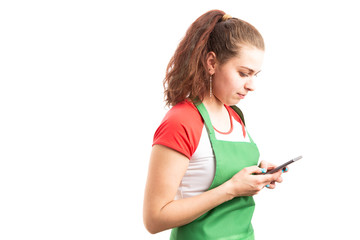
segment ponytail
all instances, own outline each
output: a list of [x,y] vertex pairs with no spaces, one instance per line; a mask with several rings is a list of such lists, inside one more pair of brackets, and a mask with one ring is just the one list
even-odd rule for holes
[[[252,41],[248,42],[243,36],[237,36],[244,34],[249,34],[248,31],[238,30],[237,27],[246,28],[251,28],[252,31],[261,38],[260,42],[263,42],[262,38],[255,28],[243,21],[230,16],[219,10],[212,10],[199,17],[188,29],[185,36],[181,41],[178,46],[166,69],[166,75],[163,83],[165,90],[164,94],[167,106],[172,106],[188,98],[193,101],[198,98],[202,100],[209,88],[209,72],[207,71],[206,58],[208,52],[214,51],[217,56],[219,55],[219,62],[223,63],[237,52],[239,47],[237,44],[247,42],[257,47],[258,44],[252,44]],[[249,39],[254,39],[255,36],[250,36]],[[240,34],[233,34],[234,31]],[[250,35],[255,35],[252,32]],[[257,36],[255,39],[259,39]]]

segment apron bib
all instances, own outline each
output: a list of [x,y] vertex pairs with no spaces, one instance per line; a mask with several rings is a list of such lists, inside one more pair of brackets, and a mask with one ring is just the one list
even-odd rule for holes
[[[255,205],[253,197],[246,196],[244,197],[238,197],[217,206],[190,223],[172,230],[170,238],[172,240],[232,240],[243,239],[250,240],[254,239],[254,235],[251,221]],[[209,189],[215,188],[228,180],[241,170],[246,167],[257,165],[259,157],[259,152],[257,147],[249,135],[250,142],[233,142],[218,140],[216,139],[214,129],[212,125],[207,110],[201,102],[197,107],[204,121],[215,157],[216,167],[214,179]]]

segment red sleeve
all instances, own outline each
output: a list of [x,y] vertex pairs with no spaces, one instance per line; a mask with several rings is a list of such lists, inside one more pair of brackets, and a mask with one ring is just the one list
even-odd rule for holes
[[156,131],[154,136],[153,145],[159,144],[170,148],[179,152],[183,154],[190,159],[197,147],[199,142],[204,124],[201,116],[196,107],[192,103],[188,101],[183,102],[178,104],[171,108],[167,113]]

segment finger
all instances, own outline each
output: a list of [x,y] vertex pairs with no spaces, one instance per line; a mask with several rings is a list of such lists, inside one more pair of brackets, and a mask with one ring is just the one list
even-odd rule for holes
[[271,189],[275,188],[275,182],[273,181],[269,183],[265,183],[266,185],[264,187]]
[[275,181],[281,176],[282,172],[283,171],[279,171],[278,172],[271,174],[267,174],[263,176],[265,177],[261,180],[263,180],[263,183],[267,183]]
[[272,189],[274,189],[276,186],[276,181],[273,181],[271,182],[264,186],[267,188]]
[[283,180],[284,179],[280,176],[278,179],[277,178],[275,182],[281,183]]
[[258,166],[251,166],[243,169],[249,174],[258,174],[265,173],[266,171],[266,169],[257,167]]
[[271,183],[264,186],[270,189],[274,189],[276,187],[276,183],[275,185],[276,181],[277,183],[281,183],[283,180],[282,176],[279,176],[275,181],[269,182]]
[[277,166],[277,165],[270,163],[268,163],[268,170],[271,170],[276,168]]
[[260,166],[259,164],[260,168],[262,168],[266,170],[268,169],[268,162],[266,161],[261,161]]
[[272,183],[266,185],[265,187],[269,189],[274,189],[276,186],[276,184],[272,182]]
[[289,167],[285,167],[282,171],[284,173],[288,172],[289,171]]

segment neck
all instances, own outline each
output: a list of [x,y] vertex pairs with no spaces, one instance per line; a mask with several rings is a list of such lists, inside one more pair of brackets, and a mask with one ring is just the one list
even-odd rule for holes
[[231,128],[231,122],[230,118],[229,113],[222,102],[217,98],[214,96],[210,97],[205,97],[202,102],[207,110],[211,121],[213,126],[217,129],[222,132],[228,132]]
[[219,99],[214,96],[210,97],[205,97],[202,101],[208,111],[213,113],[217,113],[221,112],[225,109],[224,105]]

